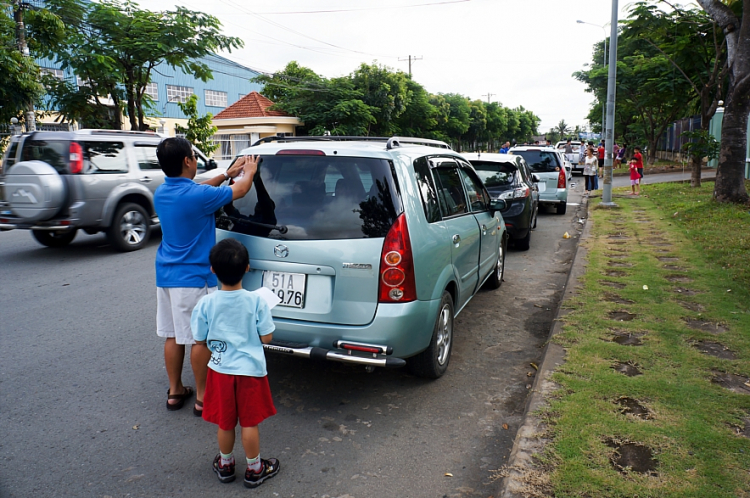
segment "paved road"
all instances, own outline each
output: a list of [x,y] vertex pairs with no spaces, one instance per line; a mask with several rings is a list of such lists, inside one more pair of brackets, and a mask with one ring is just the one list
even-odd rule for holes
[[[102,235],[79,234],[71,246],[61,249],[42,248],[25,231],[0,232],[0,302],[2,331],[0,377],[0,496],[7,498],[46,497],[96,497],[247,496],[241,482],[222,486],[209,468],[216,451],[215,428],[192,415],[189,409],[173,413],[165,409],[167,378],[163,368],[162,343],[155,335],[155,297],[153,263],[159,235],[139,253],[115,254]],[[304,497],[461,497],[493,495],[497,486],[490,481],[491,471],[502,466],[510,452],[534,371],[528,364],[538,361],[569,271],[577,238],[563,239],[563,233],[577,234],[579,185],[566,215],[542,213],[528,252],[510,251],[505,282],[498,291],[481,291],[456,320],[455,348],[448,373],[436,382],[418,379],[401,370],[380,370],[368,375],[363,368],[332,363],[320,364],[288,357],[269,356],[269,379],[279,414],[261,425],[262,455],[281,458],[281,475],[263,485],[259,496]],[[186,381],[193,381],[186,364]]]

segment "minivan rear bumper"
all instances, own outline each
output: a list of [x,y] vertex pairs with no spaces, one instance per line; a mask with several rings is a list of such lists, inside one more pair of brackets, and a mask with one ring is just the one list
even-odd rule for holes
[[[373,320],[368,324],[361,326],[342,325],[274,318],[275,329],[273,343],[265,347],[266,351],[284,354],[373,366],[396,367],[405,365],[403,359],[414,355],[426,349],[430,343],[441,300],[415,301],[407,303],[379,304]],[[339,341],[372,344],[393,348],[391,355],[365,353],[336,348],[335,344]]]

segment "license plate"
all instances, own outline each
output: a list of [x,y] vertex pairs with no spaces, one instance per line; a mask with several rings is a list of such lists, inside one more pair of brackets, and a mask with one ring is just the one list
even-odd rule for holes
[[278,306],[284,306],[298,308],[303,308],[305,302],[306,280],[306,274],[291,273],[271,271],[264,271],[263,276],[262,285],[272,291],[281,301]]

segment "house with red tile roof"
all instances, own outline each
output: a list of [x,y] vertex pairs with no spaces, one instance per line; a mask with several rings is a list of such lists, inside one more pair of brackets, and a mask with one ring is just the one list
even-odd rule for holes
[[214,141],[222,145],[215,153],[215,159],[231,159],[241,150],[249,146],[260,138],[276,135],[283,136],[295,136],[296,127],[304,124],[299,118],[290,115],[283,111],[270,109],[274,103],[254,90],[214,116],[212,122],[219,129],[214,137]]

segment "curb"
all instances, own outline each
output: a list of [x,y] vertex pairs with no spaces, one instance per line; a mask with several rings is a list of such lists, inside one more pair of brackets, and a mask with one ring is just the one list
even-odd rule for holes
[[579,277],[585,273],[587,249],[581,247],[581,242],[590,237],[590,225],[588,217],[588,198],[583,198],[582,203],[587,218],[577,245],[572,265],[565,286],[565,290],[559,304],[533,385],[525,409],[522,423],[519,427],[508,462],[505,466],[508,473],[503,477],[497,497],[502,498],[522,498],[528,495],[523,491],[530,488],[527,482],[529,474],[536,472],[534,468],[534,455],[542,452],[546,443],[543,435],[546,429],[544,421],[536,415],[537,411],[547,404],[546,399],[549,394],[556,390],[557,385],[549,379],[552,374],[565,360],[565,352],[563,347],[551,342],[551,338],[562,331],[561,317],[568,313],[563,308],[563,304],[575,294]]

